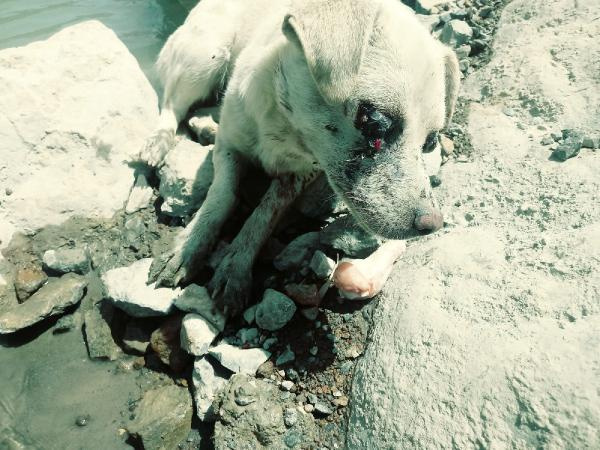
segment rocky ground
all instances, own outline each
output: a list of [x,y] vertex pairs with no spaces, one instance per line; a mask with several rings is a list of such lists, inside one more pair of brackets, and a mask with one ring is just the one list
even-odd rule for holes
[[[414,1],[411,5],[435,35],[456,49],[466,81],[455,120],[441,140],[436,163],[445,165],[432,177],[448,223],[441,234],[411,243],[380,301],[343,301],[327,283],[337,258],[366,256],[378,243],[351,225],[342,206],[330,201],[297,203],[264,249],[254,273],[255,302],[241,318],[227,323],[213,309],[203,285],[210,275],[210,268],[186,289],[154,289],[144,284],[151,256],[161,253],[204,198],[212,173],[210,147],[199,144],[185,129],[163,168],[156,173],[128,163],[157,119],[156,96],[129,53],[112,32],[94,21],[72,27],[44,42],[0,52],[0,97],[3,143],[1,154],[0,249],[0,374],[11,381],[0,389],[0,448],[81,448],[94,441],[101,448],[349,448],[594,447],[598,442],[598,304],[600,281],[596,275],[600,260],[597,204],[600,131],[598,49],[593,43],[600,21],[582,24],[600,13],[592,0],[575,4],[512,1],[499,21],[505,1]],[[214,264],[266,187],[254,173],[256,191],[245,193],[235,219],[228,226],[210,264]],[[332,200],[316,186],[314,194]]]

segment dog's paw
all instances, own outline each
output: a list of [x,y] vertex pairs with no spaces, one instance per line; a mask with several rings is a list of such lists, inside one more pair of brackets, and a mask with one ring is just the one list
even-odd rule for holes
[[231,317],[235,316],[241,313],[246,305],[249,297],[252,285],[252,276],[251,267],[248,267],[235,261],[235,257],[230,254],[228,254],[219,265],[207,287],[216,305],[226,316]]
[[216,135],[218,130],[218,124],[209,116],[207,117],[193,117],[188,121],[189,126],[196,135],[200,142],[205,145],[215,144]]
[[161,166],[166,155],[175,146],[175,139],[174,132],[170,130],[160,130],[149,138],[148,138],[138,156],[139,161],[143,162],[152,167],[159,167]]
[[180,282],[188,279],[191,274],[188,269],[189,265],[184,259],[182,249],[177,249],[154,258],[149,270],[148,277],[148,284],[156,283],[156,287],[176,287]]

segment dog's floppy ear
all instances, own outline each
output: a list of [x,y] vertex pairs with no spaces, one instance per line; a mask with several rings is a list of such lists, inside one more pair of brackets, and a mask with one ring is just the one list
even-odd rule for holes
[[443,45],[443,55],[445,74],[445,92],[446,126],[448,126],[451,121],[454,112],[460,85],[460,71],[457,56],[453,50]]
[[318,88],[326,101],[344,101],[352,88],[353,81],[359,70],[364,52],[371,34],[377,11],[377,2],[362,0],[355,1],[341,0],[305,0],[294,3],[299,6],[285,17],[282,28],[284,35],[293,43],[299,46],[304,53],[308,66]]

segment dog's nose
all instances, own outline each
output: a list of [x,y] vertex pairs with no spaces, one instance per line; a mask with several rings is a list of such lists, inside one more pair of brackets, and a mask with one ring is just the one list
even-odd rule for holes
[[432,233],[437,231],[443,227],[443,218],[442,214],[437,208],[432,208],[427,211],[420,211],[416,216],[414,222],[414,227],[423,234],[427,234]]

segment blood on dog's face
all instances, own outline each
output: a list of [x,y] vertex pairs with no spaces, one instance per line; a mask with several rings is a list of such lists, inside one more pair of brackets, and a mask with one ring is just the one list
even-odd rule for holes
[[383,237],[401,239],[441,227],[442,219],[434,201],[421,154],[435,144],[436,134],[450,119],[456,98],[458,86],[458,72],[456,58],[451,51],[432,38],[412,14],[408,14],[397,1],[381,0],[377,2],[356,2],[356,9],[342,19],[335,18],[335,11],[321,11],[318,18],[302,16],[311,12],[301,11],[284,25],[284,32],[292,44],[283,59],[281,68],[286,86],[279,91],[291,109],[290,119],[320,164],[337,194],[344,199],[355,216],[366,228]]

